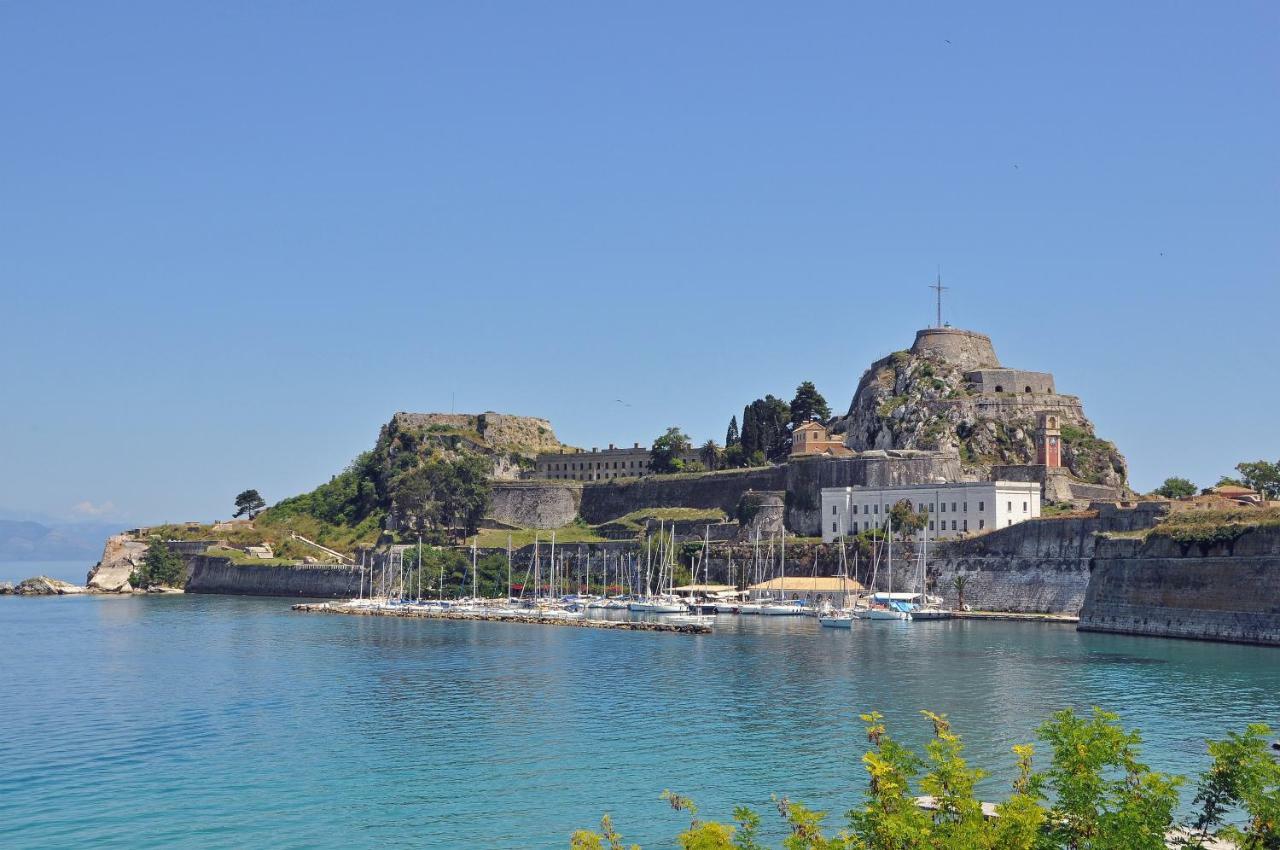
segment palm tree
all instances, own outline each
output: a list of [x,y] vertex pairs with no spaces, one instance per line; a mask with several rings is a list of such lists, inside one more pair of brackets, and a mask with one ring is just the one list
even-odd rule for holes
[[965,609],[964,596],[965,590],[970,578],[966,575],[958,575],[952,580],[952,585],[956,592],[957,596],[957,609],[962,611]]

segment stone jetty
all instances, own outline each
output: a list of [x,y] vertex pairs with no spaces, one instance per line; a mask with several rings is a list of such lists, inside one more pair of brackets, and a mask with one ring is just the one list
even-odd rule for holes
[[507,615],[470,612],[427,610],[408,607],[385,608],[326,602],[322,603],[299,603],[291,606],[292,610],[300,612],[445,620],[482,621],[604,629],[644,632],[656,632],[695,635],[711,634],[712,630],[710,626],[696,624],[678,624],[620,620],[568,619],[533,615]]

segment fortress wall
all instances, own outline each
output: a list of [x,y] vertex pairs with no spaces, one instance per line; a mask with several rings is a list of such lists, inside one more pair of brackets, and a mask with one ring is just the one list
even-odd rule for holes
[[1157,534],[1145,540],[1127,539],[1099,540],[1091,580],[1081,613],[1080,630],[1280,645],[1280,528],[1249,530],[1233,541],[1213,545],[1185,544]]
[[513,526],[545,529],[559,528],[569,524],[577,517],[582,499],[582,485],[575,482],[546,482],[523,481],[519,482],[494,482],[489,517]]
[[958,602],[953,582],[958,575],[966,576],[965,603],[975,610],[994,610],[1015,612],[1077,614],[1083,606],[1090,579],[1090,571],[1099,532],[1135,530],[1152,526],[1162,514],[1163,506],[1141,504],[1129,509],[1108,506],[1093,517],[1044,518],[1031,520],[968,539],[939,543],[928,558],[934,591],[953,606]]
[[273,566],[237,565],[227,558],[201,555],[187,559],[189,575],[185,588],[188,593],[321,598],[353,598],[359,593],[361,573],[359,567],[328,565]]
[[917,354],[927,353],[936,355],[970,369],[1000,366],[990,337],[981,333],[953,328],[929,328],[917,332],[911,351]]
[[948,480],[960,480],[961,472],[958,455],[918,452],[901,456],[877,455],[848,458],[817,457],[797,459],[787,465],[785,487],[788,492],[786,521],[788,529],[800,535],[817,536],[821,534],[821,489],[829,487],[867,486],[880,487],[927,483],[942,477]]
[[667,475],[582,483],[580,513],[585,522],[596,524],[608,521],[642,508],[655,507],[718,508],[730,516],[734,516],[740,497],[749,490],[782,490],[786,480],[786,467],[767,467],[758,469],[733,470],[701,475]]

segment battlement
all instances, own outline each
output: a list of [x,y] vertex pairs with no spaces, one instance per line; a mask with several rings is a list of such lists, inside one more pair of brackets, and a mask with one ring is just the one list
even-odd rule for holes
[[999,368],[1000,364],[989,336],[978,332],[947,327],[918,330],[911,351],[915,355],[935,355],[968,370],[984,368]]

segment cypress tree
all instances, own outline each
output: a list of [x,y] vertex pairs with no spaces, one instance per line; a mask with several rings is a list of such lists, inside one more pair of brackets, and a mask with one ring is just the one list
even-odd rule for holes
[[738,444],[740,440],[740,435],[736,416],[732,416],[726,433],[725,446],[727,448]]

